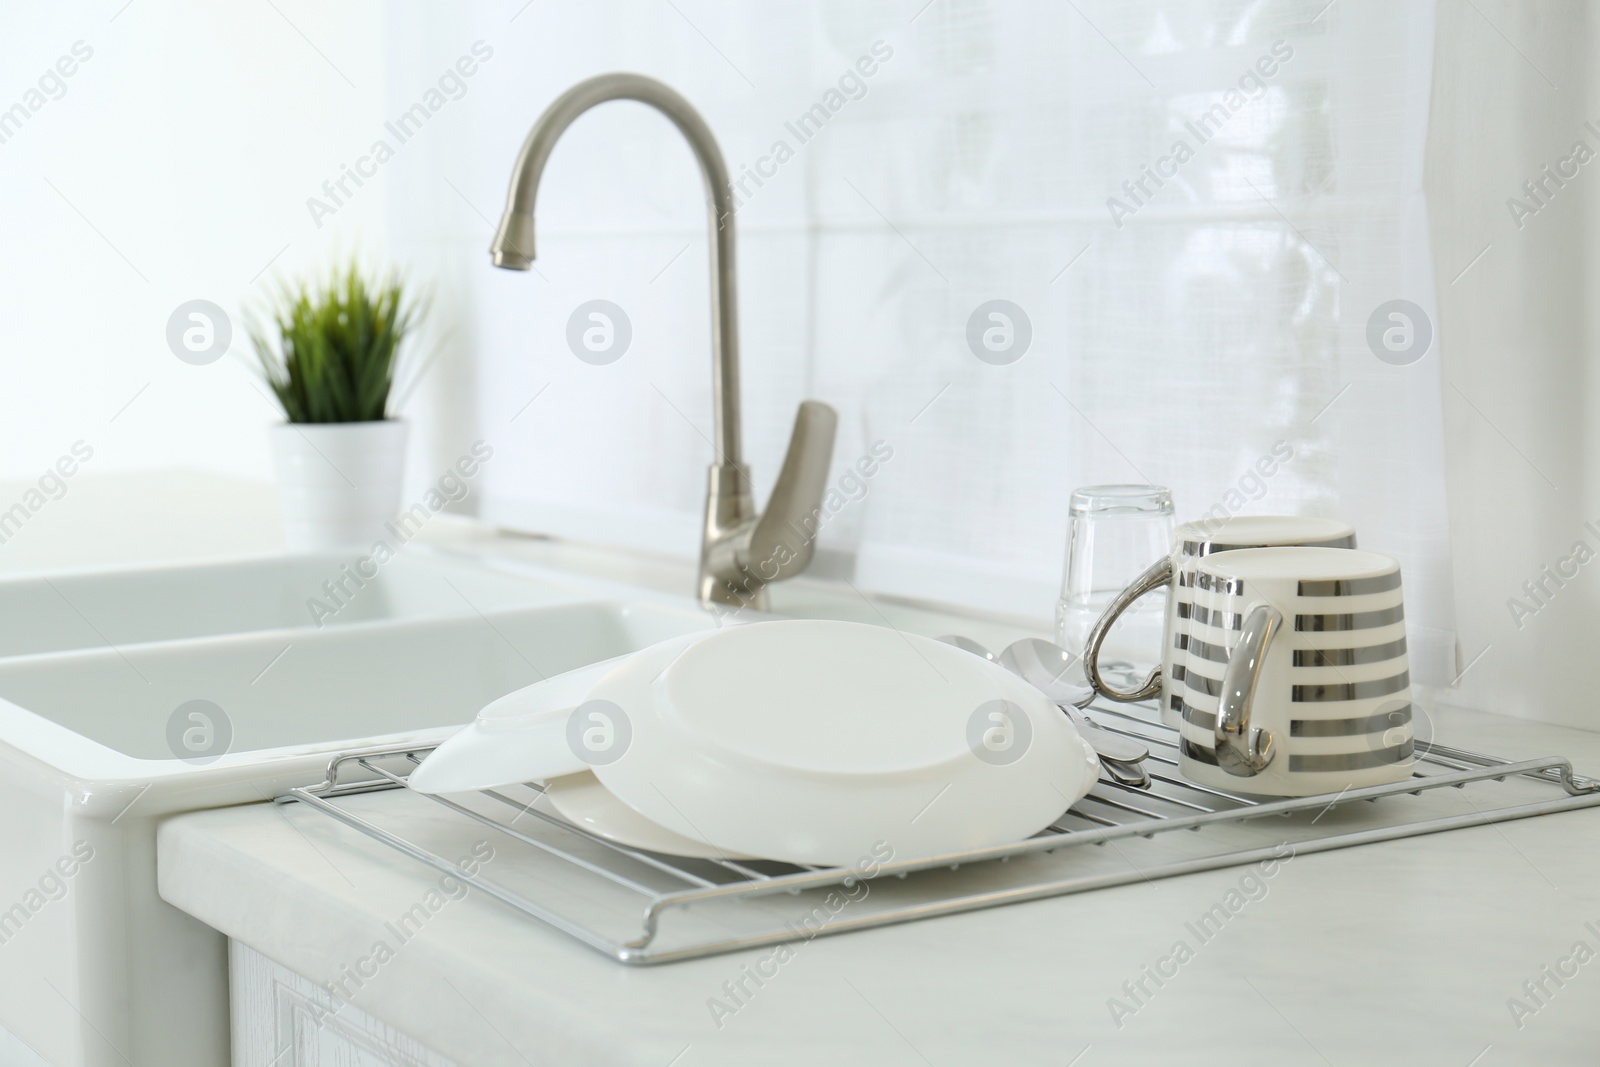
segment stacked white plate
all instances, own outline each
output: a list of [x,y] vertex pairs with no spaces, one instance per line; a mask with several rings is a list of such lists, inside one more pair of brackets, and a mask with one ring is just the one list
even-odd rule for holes
[[468,791],[531,781],[547,782],[543,805],[596,834],[633,847],[690,856],[761,857],[842,867],[869,855],[911,858],[998,844],[1029,836],[1048,826],[1095,783],[1099,762],[1064,714],[1042,694],[1006,670],[946,644],[885,628],[842,622],[799,620],[757,623],[683,637],[529,687],[494,702],[413,771],[411,787],[429,793]]

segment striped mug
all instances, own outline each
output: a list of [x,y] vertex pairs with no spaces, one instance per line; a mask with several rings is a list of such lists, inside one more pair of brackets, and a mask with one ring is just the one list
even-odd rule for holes
[[1183,776],[1201,785],[1254,794],[1304,796],[1405,780],[1413,771],[1412,711],[1400,565],[1390,556],[1365,551],[1280,547],[1220,553],[1197,562],[1185,660],[1179,768]]
[[[1157,697],[1163,722],[1175,729],[1180,726],[1189,620],[1194,600],[1192,587],[1198,561],[1215,553],[1251,548],[1282,546],[1311,546],[1348,549],[1356,546],[1355,528],[1340,520],[1295,516],[1235,516],[1183,523],[1175,529],[1173,551],[1155,563],[1113,600],[1090,632],[1083,657],[1085,673],[1092,687],[1102,696],[1114,701],[1135,702]],[[1100,647],[1114,622],[1135,600],[1164,586],[1169,586],[1160,665],[1134,690],[1121,690],[1103,678],[1099,665]]]

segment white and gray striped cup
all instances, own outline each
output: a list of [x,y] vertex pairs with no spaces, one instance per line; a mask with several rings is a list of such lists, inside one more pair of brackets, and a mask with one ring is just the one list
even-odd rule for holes
[[1199,784],[1252,794],[1303,796],[1404,780],[1411,775],[1413,760],[1412,710],[1400,566],[1392,557],[1366,551],[1279,547],[1218,553],[1196,563],[1181,701],[1180,773]]
[[[1299,516],[1234,516],[1182,523],[1175,529],[1173,551],[1154,564],[1110,604],[1091,632],[1084,653],[1085,672],[1091,684],[1104,698],[1128,703],[1158,697],[1162,721],[1174,728],[1180,727],[1190,614],[1194,603],[1193,583],[1198,562],[1212,554],[1249,548],[1301,546],[1347,549],[1356,548],[1355,528],[1339,520]],[[1160,666],[1135,690],[1120,690],[1102,678],[1098,662],[1100,645],[1119,615],[1138,598],[1165,586],[1169,587]]]

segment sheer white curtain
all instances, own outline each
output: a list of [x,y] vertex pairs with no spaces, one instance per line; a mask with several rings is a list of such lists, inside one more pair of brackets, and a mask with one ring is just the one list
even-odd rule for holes
[[[539,277],[491,272],[483,250],[519,141],[542,106],[573,80],[608,69],[637,69],[671,82],[705,111],[738,178],[746,440],[760,495],[774,478],[796,401],[814,395],[840,408],[840,509],[822,534],[823,565],[870,589],[1046,618],[1058,589],[1070,489],[1099,481],[1149,481],[1172,487],[1182,518],[1218,513],[1299,512],[1350,518],[1365,545],[1403,559],[1418,680],[1448,682],[1455,657],[1444,493],[1438,340],[1414,363],[1383,362],[1368,344],[1368,321],[1386,301],[1407,300],[1431,317],[1433,282],[1421,188],[1433,35],[1433,4],[1354,1],[926,0],[772,5],[706,0],[667,5],[613,1],[459,20],[416,6],[392,15],[392,95],[402,102],[446,53],[482,36],[496,49],[457,117],[400,175],[394,202],[431,202],[439,213],[395,219],[401,249],[442,272],[473,356],[452,371],[498,453],[484,474],[484,514],[516,526],[686,555],[695,551],[711,418],[702,194],[690,156],[665,121],[635,105],[611,104],[574,125],[550,163],[540,201]],[[563,340],[572,309],[597,297],[624,307],[634,334],[628,354],[605,368],[578,361]],[[1017,305],[1032,331],[1023,358],[1003,366],[977,359],[967,337],[973,313],[993,299]],[[868,480],[845,475],[876,441],[893,453]]]

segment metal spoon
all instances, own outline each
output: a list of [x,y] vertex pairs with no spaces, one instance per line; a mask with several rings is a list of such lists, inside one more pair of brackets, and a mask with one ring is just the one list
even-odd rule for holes
[[1100,760],[1102,768],[1121,785],[1147,790],[1151,784],[1151,777],[1143,762],[1129,763],[1106,758],[1102,756]]
[[1035,638],[1024,638],[1013,643],[1000,653],[997,662],[1028,682],[1062,707],[1099,755],[1106,759],[1134,765],[1150,755],[1147,746],[1132,738],[1106,730],[1091,721],[1078,710],[1090,702],[1094,691],[1066,681],[1067,673],[1078,663],[1075,656],[1051,642]]
[[1077,660],[1072,654],[1048,641],[1032,638],[1024,638],[1014,642],[1000,653],[995,662],[1032,685],[1058,704],[1071,706],[1075,708],[1087,705],[1093,697],[1093,690],[1086,686],[1074,684],[1069,678]]

